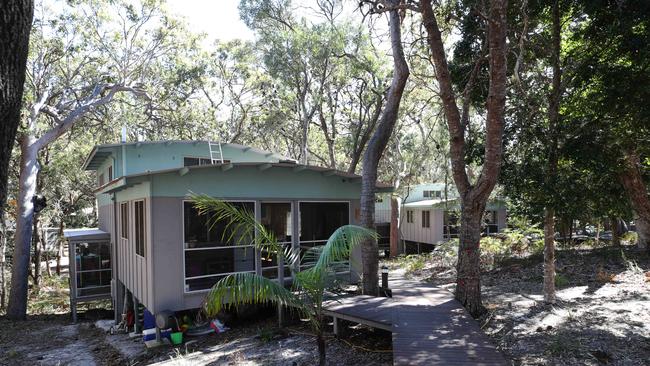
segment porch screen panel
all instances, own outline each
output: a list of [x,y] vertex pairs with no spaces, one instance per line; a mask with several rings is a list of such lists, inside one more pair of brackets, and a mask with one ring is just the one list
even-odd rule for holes
[[[253,237],[244,237],[244,233],[234,231],[226,225],[226,221],[217,221],[212,226],[209,213],[201,215],[191,202],[184,202],[184,257],[185,291],[189,292],[209,289],[218,281],[229,274],[251,272],[255,272],[255,250],[253,246]],[[250,202],[229,202],[239,208],[254,213],[254,204]]]
[[[277,241],[284,247],[290,247],[292,242],[292,218],[291,203],[287,202],[263,202],[261,205],[261,222],[267,230],[274,234]],[[277,256],[264,251],[261,254],[262,276],[269,278],[279,278]],[[284,278],[291,278],[290,264],[285,260],[284,267]]]
[[76,290],[76,297],[80,298],[110,293],[111,271],[110,242],[82,242],[74,244],[75,260]]
[[[328,238],[341,226],[349,224],[349,203],[345,202],[300,202],[300,244],[301,258],[309,248],[326,244]],[[310,264],[303,262],[300,268],[306,268]]]

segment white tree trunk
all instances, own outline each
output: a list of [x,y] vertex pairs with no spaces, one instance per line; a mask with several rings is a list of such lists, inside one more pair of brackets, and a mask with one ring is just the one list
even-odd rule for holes
[[30,261],[30,251],[32,236],[34,205],[32,200],[36,192],[36,184],[39,168],[37,158],[38,150],[35,144],[36,139],[32,135],[23,137],[21,144],[21,154],[17,218],[12,272],[11,293],[8,306],[7,315],[10,319],[22,319],[26,317],[28,287],[28,276]]

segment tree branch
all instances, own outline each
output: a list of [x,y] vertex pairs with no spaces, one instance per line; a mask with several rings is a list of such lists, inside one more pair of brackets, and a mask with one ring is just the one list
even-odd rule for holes
[[[138,87],[127,86],[119,84],[109,86],[105,84],[99,84],[94,87],[92,94],[85,99],[73,110],[69,112],[65,118],[58,118],[58,124],[50,129],[34,143],[40,149],[46,146],[71,129],[74,124],[82,117],[95,108],[110,103],[117,92],[130,92],[137,96],[149,99],[145,91]],[[49,107],[45,108],[47,115],[62,115],[60,111],[53,113],[53,109]],[[44,110],[43,106],[39,106],[39,111]]]

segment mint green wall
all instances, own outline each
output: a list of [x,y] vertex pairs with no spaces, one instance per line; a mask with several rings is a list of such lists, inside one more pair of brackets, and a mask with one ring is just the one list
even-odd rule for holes
[[209,167],[190,170],[186,175],[181,176],[176,172],[152,175],[152,194],[156,197],[182,197],[187,195],[191,192],[226,198],[248,198],[253,197],[264,198],[337,199],[359,199],[361,182],[352,183],[348,180],[337,176],[331,176],[327,177],[318,172],[305,170],[295,173],[291,167],[275,167],[262,171],[255,167],[250,167],[236,167],[224,172],[218,167]]
[[[120,146],[99,148],[99,151],[110,151],[115,162],[114,173],[115,177],[153,171],[183,167],[184,157],[210,158],[210,152],[207,142],[169,142],[133,144],[127,144]],[[279,162],[280,156],[275,154],[271,155],[261,153],[250,149],[246,151],[233,145],[222,144],[223,159],[235,162]],[[111,158],[107,158],[101,165],[100,169],[106,166]],[[123,150],[126,158],[124,165],[122,159]]]
[[97,194],[96,196],[97,200],[97,204],[99,207],[111,204],[111,194]]
[[145,180],[141,182],[123,190],[116,192],[116,201],[120,202],[150,197],[151,193],[150,182]]
[[111,156],[111,157],[106,158],[99,167],[96,172],[96,173],[97,180],[100,174],[104,174],[105,182],[106,183],[110,181],[108,174],[109,167],[113,166],[113,179],[116,177],[114,164],[115,166],[115,158]]

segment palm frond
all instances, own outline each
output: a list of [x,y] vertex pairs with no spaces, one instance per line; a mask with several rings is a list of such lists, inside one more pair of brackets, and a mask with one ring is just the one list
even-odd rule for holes
[[269,302],[294,308],[302,312],[308,311],[305,307],[304,303],[292,292],[281,285],[277,282],[252,273],[237,273],[226,276],[214,285],[204,300],[204,310],[208,316],[214,316],[223,309],[232,307],[236,308],[241,305],[250,304],[259,304]]
[[317,271],[325,271],[334,263],[349,259],[351,250],[358,246],[366,240],[376,240],[378,236],[375,231],[362,227],[354,225],[346,225],[337,229],[330,237],[325,245],[320,251],[320,255],[313,268]]

